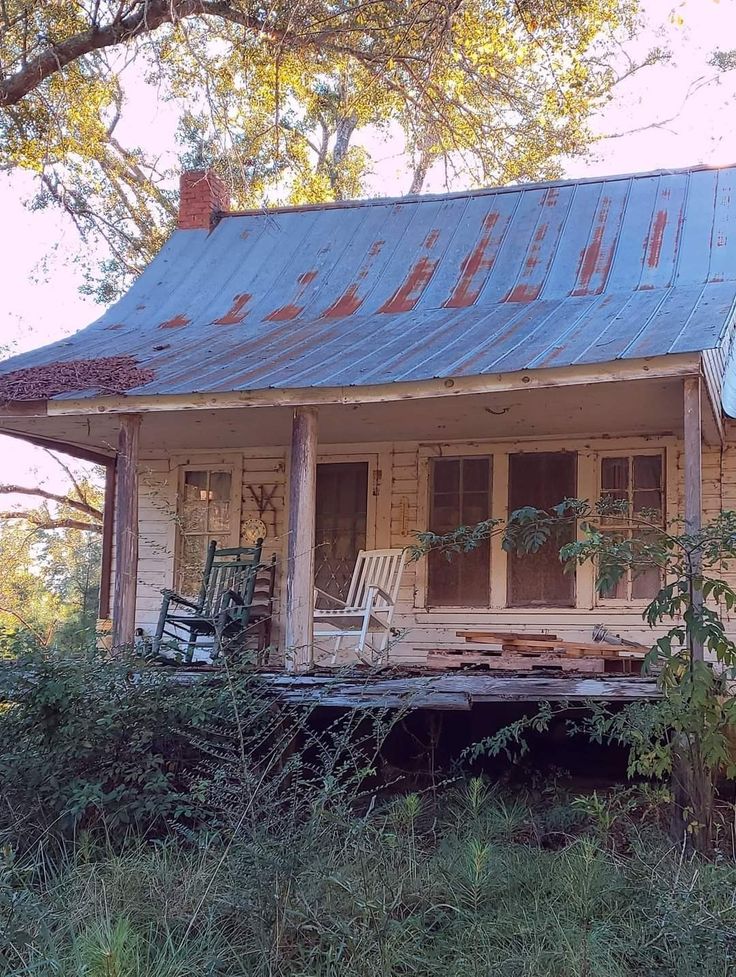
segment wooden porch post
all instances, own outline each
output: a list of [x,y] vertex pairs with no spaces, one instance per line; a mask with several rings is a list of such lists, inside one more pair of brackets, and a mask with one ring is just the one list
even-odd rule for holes
[[[686,532],[697,533],[702,527],[702,430],[701,407],[701,382],[699,376],[684,379],[684,513]],[[704,656],[702,642],[695,642],[693,646],[693,655],[695,659],[702,660]],[[695,601],[702,600],[702,595],[695,594]]]
[[102,545],[98,618],[105,621],[110,617],[113,544],[114,530],[116,473],[116,465],[114,460],[109,460],[105,467],[105,482],[103,512]]
[[118,438],[115,543],[115,572],[113,610],[113,652],[133,647],[135,635],[135,615],[138,549],[138,464],[141,414],[122,415]]
[[316,491],[317,409],[313,407],[299,407],[294,410],[291,445],[286,600],[286,616],[285,651],[286,666],[289,671],[303,671],[313,663],[313,606]]

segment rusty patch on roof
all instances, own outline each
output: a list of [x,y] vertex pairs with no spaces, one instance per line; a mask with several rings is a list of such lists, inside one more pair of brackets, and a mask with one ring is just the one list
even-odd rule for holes
[[645,250],[647,253],[647,265],[651,268],[656,268],[659,264],[664,234],[668,218],[668,213],[664,210],[659,210],[657,213],[645,246]]
[[343,292],[339,298],[322,313],[322,318],[338,318],[351,315],[357,311],[363,303],[363,299],[358,294],[358,288],[357,284],[352,284]]
[[[601,203],[599,214],[590,242],[581,253],[577,275],[579,284],[571,294],[575,296],[584,296],[592,293],[590,288],[593,277],[598,269],[602,251],[604,233],[610,210],[611,204],[610,198],[603,197]],[[600,267],[602,281],[599,287],[592,291],[596,295],[602,291],[612,263],[617,235],[612,245],[605,254],[603,263]]]
[[377,257],[385,244],[385,240],[377,240],[372,243],[368,251],[367,258],[361,266],[356,276],[356,281],[349,285],[339,297],[325,309],[319,318],[340,318],[354,314],[363,304],[364,298],[359,295],[359,285],[369,274],[372,263],[371,259]]
[[304,304],[297,304],[301,299],[309,285],[317,277],[318,273],[315,269],[300,274],[297,278],[298,288],[294,300],[274,310],[264,317],[264,321],[270,321],[274,322],[287,321],[295,318],[300,315],[304,308]]
[[189,324],[190,320],[185,314],[180,313],[170,319],[159,324],[159,328],[164,329],[171,329],[184,327]]
[[213,321],[214,324],[221,325],[232,325],[237,324],[243,321],[248,313],[245,308],[252,298],[251,293],[241,293],[235,295],[230,309],[221,317]]
[[483,221],[484,232],[471,252],[463,259],[460,276],[449,299],[444,304],[445,308],[460,308],[470,306],[475,302],[479,295],[488,273],[492,267],[495,257],[487,254],[488,249],[492,239],[494,229],[500,217],[499,212],[490,212]]
[[505,299],[505,301],[513,303],[524,302],[530,302],[534,300],[538,297],[541,290],[541,285],[535,285],[520,283],[515,286]]
[[0,402],[44,400],[61,394],[93,390],[100,394],[120,394],[132,388],[144,385],[155,377],[154,370],[139,367],[136,359],[131,356],[113,356],[93,359],[84,359],[54,362],[13,371],[0,377]]
[[438,261],[422,257],[411,269],[406,279],[390,298],[378,311],[384,313],[408,312],[412,310],[435,272]]
[[424,246],[429,249],[433,249],[439,239],[440,233],[440,229],[432,229],[426,237],[424,242]]
[[266,316],[264,320],[274,322],[287,321],[295,318],[300,314],[304,307],[303,306],[290,303],[275,310]]

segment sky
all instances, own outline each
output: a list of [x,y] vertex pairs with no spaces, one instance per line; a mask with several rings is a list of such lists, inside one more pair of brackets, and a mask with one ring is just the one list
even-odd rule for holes
[[[700,163],[736,163],[736,70],[720,75],[708,62],[714,50],[736,46],[736,0],[642,0],[645,28],[626,51],[635,60],[641,60],[653,46],[671,51],[669,62],[644,69],[617,87],[613,100],[591,122],[598,138],[588,157],[567,161],[565,174],[572,178],[687,166]],[[102,306],[78,293],[83,277],[78,263],[79,243],[73,227],[58,212],[28,210],[22,202],[34,193],[31,174],[0,174],[0,215],[4,232],[0,241],[0,354],[7,355],[51,342],[90,323],[102,313]],[[175,121],[170,108],[157,102],[150,89],[133,86],[119,133],[123,144],[141,143],[164,154],[174,146]],[[29,484],[38,478],[54,490],[63,487],[63,479],[40,450],[18,441],[0,437],[0,455],[4,460],[2,480]],[[369,145],[377,164],[370,190],[377,194],[401,194],[407,186],[407,170],[398,139]],[[424,189],[443,191],[441,174],[435,174]]]

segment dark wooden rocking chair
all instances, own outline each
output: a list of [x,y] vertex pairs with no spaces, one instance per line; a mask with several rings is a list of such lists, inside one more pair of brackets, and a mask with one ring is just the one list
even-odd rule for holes
[[187,662],[192,662],[195,650],[206,646],[197,643],[201,637],[207,639],[206,649],[216,658],[239,641],[248,629],[257,573],[260,567],[262,539],[253,547],[217,548],[216,540],[209,543],[199,598],[195,602],[168,589],[162,591],[163,600],[152,648],[154,655],[159,655],[168,648],[180,652],[183,641],[182,632],[187,633],[185,658]]

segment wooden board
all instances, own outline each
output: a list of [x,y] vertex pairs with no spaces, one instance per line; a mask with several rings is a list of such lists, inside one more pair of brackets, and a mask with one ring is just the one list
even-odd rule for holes
[[504,632],[465,630],[456,631],[456,636],[464,638],[466,642],[481,641],[490,643],[496,641],[501,642],[505,642],[509,640],[519,640],[523,641],[532,640],[540,640],[554,643],[558,640],[557,635],[551,634],[526,632]]
[[538,655],[534,656],[509,654],[491,655],[480,652],[442,650],[429,652],[427,658],[427,667],[433,669],[459,669],[479,666],[485,669],[495,671],[543,671],[556,670],[562,672],[573,672],[589,674],[604,674],[605,662],[602,658],[588,659],[572,659],[562,654]]
[[[624,645],[613,645],[595,642],[573,641],[556,638],[556,636],[529,636],[511,632],[505,634],[501,632],[460,632],[455,633],[465,638],[466,644],[500,644],[502,650],[516,653],[531,654],[536,650],[540,653],[558,653],[576,657],[592,657],[615,658],[624,657],[643,658],[649,649],[639,649]],[[489,648],[487,654],[494,654]]]

